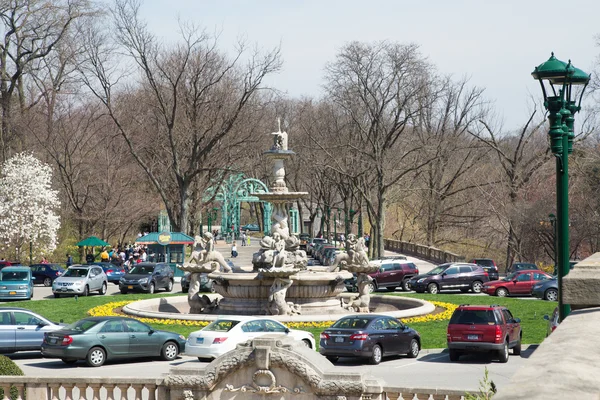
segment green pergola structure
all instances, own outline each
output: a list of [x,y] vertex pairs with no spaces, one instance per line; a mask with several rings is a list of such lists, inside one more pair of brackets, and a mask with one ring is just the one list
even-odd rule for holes
[[[218,192],[214,197],[213,202],[217,202],[221,204],[221,229],[224,234],[228,234],[232,237],[237,237],[240,229],[241,203],[248,202],[259,202],[263,203],[263,224],[264,234],[270,234],[271,223],[272,207],[270,203],[261,201],[252,193],[268,193],[269,191],[265,183],[255,178],[245,178],[243,174],[237,174],[231,176],[218,187]],[[214,188],[209,188],[206,192],[205,199],[213,198]]]

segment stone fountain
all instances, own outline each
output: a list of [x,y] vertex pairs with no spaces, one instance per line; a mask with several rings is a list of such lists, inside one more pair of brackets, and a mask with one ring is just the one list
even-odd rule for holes
[[[299,249],[299,238],[289,232],[288,207],[291,202],[306,196],[307,192],[289,192],[285,182],[285,161],[296,153],[288,149],[288,135],[280,129],[273,133],[274,141],[270,150],[264,152],[265,157],[272,162],[272,184],[269,193],[254,193],[261,200],[273,203],[271,234],[260,239],[260,250],[253,254],[252,271],[241,269],[234,272],[226,262],[222,254],[215,250],[212,234],[208,232],[196,237],[193,251],[189,260],[179,268],[192,273],[186,308],[181,299],[174,297],[143,300],[126,306],[122,309],[126,314],[143,317],[194,320],[214,319],[221,315],[273,315],[281,321],[320,321],[335,320],[342,314],[373,311],[398,317],[407,317],[432,312],[435,307],[430,303],[421,300],[395,296],[369,296],[369,284],[372,279],[368,274],[376,271],[378,266],[369,263],[363,239],[349,233],[346,243],[347,252],[340,253],[331,268],[309,267],[306,252]],[[215,295],[199,295],[200,273],[209,273],[208,277],[214,280]],[[357,275],[359,294],[342,294],[345,290],[344,280],[352,278],[353,274]]]

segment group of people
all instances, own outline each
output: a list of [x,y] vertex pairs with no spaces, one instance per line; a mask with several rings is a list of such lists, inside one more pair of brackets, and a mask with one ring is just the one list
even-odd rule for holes
[[[147,246],[143,245],[133,245],[129,244],[124,246],[116,246],[110,249],[103,248],[99,255],[100,261],[103,262],[109,262],[115,265],[124,267],[127,270],[131,269],[135,264],[148,261],[153,262],[156,255],[149,253]],[[96,256],[90,253],[86,255],[86,262],[89,263],[96,261]],[[67,253],[67,265],[73,264],[72,257]]]

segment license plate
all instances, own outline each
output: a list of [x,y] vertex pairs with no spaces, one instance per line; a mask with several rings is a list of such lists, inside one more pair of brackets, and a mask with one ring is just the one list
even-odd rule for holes
[[62,291],[66,291],[69,290],[65,287],[62,287],[61,289]]
[[17,294],[16,291],[11,291],[10,290],[9,295],[16,295]]
[[52,339],[49,340],[50,345],[51,344],[55,344],[57,343],[57,339],[52,338]]
[[128,289],[133,289],[133,286],[128,286]]
[[199,337],[197,338],[196,339],[196,343],[199,344],[203,344],[204,338],[200,337]]
[[342,337],[336,337],[334,341],[334,342],[339,343],[340,343],[344,342],[344,338]]
[[478,340],[478,335],[468,335],[467,338],[469,340]]

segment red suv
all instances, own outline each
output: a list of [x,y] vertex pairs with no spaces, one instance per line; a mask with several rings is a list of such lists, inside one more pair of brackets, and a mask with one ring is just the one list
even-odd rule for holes
[[474,352],[492,352],[496,354],[500,362],[507,363],[509,356],[509,349],[513,349],[513,355],[519,355],[521,351],[521,345],[522,331],[519,318],[514,318],[510,311],[505,307],[497,305],[486,306],[482,305],[461,305],[454,312],[450,320],[447,330],[447,343],[449,351],[449,357],[451,361],[457,361],[462,354]]

